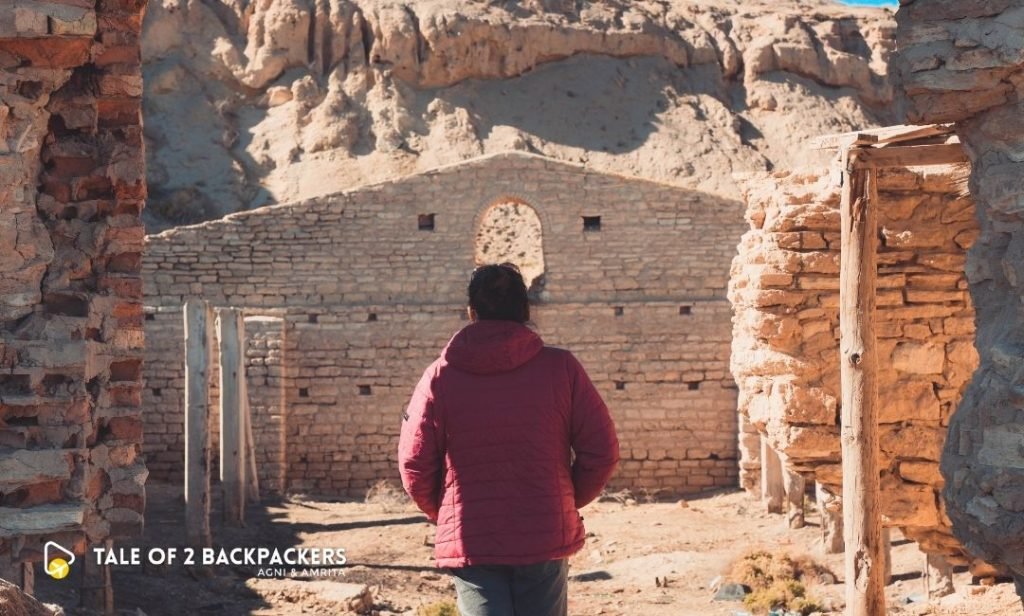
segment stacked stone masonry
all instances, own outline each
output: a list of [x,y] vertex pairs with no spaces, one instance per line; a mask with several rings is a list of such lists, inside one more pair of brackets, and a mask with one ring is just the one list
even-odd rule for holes
[[1024,5],[1018,1],[963,2],[952,0],[903,0],[898,15],[899,70],[910,122],[953,122],[972,162],[970,190],[977,202],[981,234],[968,256],[966,268],[972,296],[977,308],[977,347],[981,363],[950,426],[942,458],[946,503],[954,531],[969,551],[980,558],[1009,567],[1016,577],[1018,593],[1024,596],[1024,406],[1024,248],[1024,102],[1022,98],[1024,71]]
[[[474,267],[474,239],[489,207],[513,200],[535,209],[542,223],[545,276],[533,320],[546,342],[571,349],[584,363],[611,408],[620,433],[623,460],[611,487],[685,494],[736,483],[736,391],[728,369],[731,309],[725,297],[730,261],[743,226],[741,204],[704,194],[645,181],[596,173],[528,154],[490,156],[425,174],[300,203],[270,207],[148,237],[145,260],[148,347],[145,367],[146,447],[154,477],[179,480],[183,452],[181,304],[190,295],[244,308],[250,319],[267,314],[282,319],[282,327],[249,344],[250,398],[265,407],[254,419],[259,464],[278,464],[276,489],[335,495],[359,495],[380,480],[397,481],[396,454],[400,417],[418,377],[454,332],[464,325],[465,286]],[[601,216],[600,230],[583,231],[583,217]],[[434,229],[420,229],[421,215],[433,214]],[[277,397],[257,400],[257,386]]]
[[[876,323],[879,382],[880,465],[883,470],[881,508],[886,526],[897,526],[929,552],[962,557],[962,547],[951,535],[940,495],[943,484],[938,462],[949,421],[978,362],[974,346],[974,311],[966,289],[965,254],[977,235],[973,201],[965,191],[966,169],[934,167],[914,170],[879,170],[879,234]],[[733,267],[729,295],[736,309],[731,369],[739,386],[739,412],[783,458],[788,468],[814,478],[839,495],[842,481],[839,435],[839,189],[819,175],[780,172],[749,185],[747,218],[752,228],[743,237]],[[756,464],[744,465],[743,474],[756,472]],[[747,451],[755,442],[740,447]]]
[[141,83],[139,38],[144,0],[7,0],[0,9],[0,244],[0,404],[0,577],[18,579],[18,564],[42,559],[44,542],[54,540],[81,553],[88,544],[141,532],[146,472],[141,455],[142,435],[141,402],[143,327],[142,286],[140,272],[144,232],[139,218],[146,194],[140,112]]

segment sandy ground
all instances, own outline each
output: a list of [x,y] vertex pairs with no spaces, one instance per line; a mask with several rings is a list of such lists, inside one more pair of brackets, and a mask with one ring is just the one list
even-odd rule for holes
[[[228,565],[213,567],[206,577],[178,565],[167,567],[117,566],[112,570],[118,609],[122,615],[178,615],[182,614],[269,615],[343,613],[326,589],[340,583],[365,584],[373,597],[372,614],[416,614],[419,607],[455,597],[449,580],[434,569],[431,556],[432,526],[406,503],[388,494],[371,502],[328,502],[299,498],[249,509],[246,529],[225,529],[214,523],[215,546],[344,547],[349,563],[322,577],[284,580],[257,577],[255,568]],[[775,553],[810,554],[839,575],[842,570],[841,555],[821,555],[818,526],[813,514],[804,529],[789,530],[782,516],[765,514],[757,501],[740,492],[727,492],[689,500],[685,507],[677,503],[636,503],[622,499],[595,503],[582,511],[590,534],[586,547],[571,559],[570,615],[684,616],[688,615],[731,616],[744,611],[742,603],[713,602],[709,584],[739,556],[752,548],[765,548]],[[1018,615],[1024,612],[1011,584],[972,585],[969,572],[956,574],[957,593],[930,605],[924,602],[923,553],[895,534],[893,554],[894,581],[887,589],[889,613],[912,615]],[[181,491],[163,484],[150,486],[145,538],[122,547],[182,546],[184,536]],[[77,577],[74,571],[68,579],[59,582],[37,573],[37,595],[44,601],[60,604],[75,615]],[[837,613],[842,610],[842,583],[815,587],[811,590]]]

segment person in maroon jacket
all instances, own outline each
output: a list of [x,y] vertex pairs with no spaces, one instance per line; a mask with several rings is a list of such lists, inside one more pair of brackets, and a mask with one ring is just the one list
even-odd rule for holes
[[481,266],[474,272],[468,288],[470,323],[454,335],[440,356],[424,373],[403,416],[399,448],[399,467],[404,488],[427,517],[436,524],[435,555],[437,565],[454,576],[461,616],[565,616],[567,612],[567,558],[584,546],[585,528],[578,510],[599,496],[619,461],[618,441],[609,411],[579,361],[568,351],[548,346],[529,327],[529,298],[522,276],[513,264]]

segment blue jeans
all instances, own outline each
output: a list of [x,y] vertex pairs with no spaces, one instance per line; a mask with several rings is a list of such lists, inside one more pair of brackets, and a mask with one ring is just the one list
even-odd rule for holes
[[453,577],[458,596],[457,606],[461,616],[567,616],[567,560],[563,559],[527,565],[478,565],[447,569]]

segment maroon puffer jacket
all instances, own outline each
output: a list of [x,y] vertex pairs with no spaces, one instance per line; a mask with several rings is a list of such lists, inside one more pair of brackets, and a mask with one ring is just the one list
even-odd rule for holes
[[404,488],[432,521],[437,521],[435,555],[439,568],[483,564],[527,564],[567,557],[583,546],[585,530],[577,509],[592,501],[601,491],[618,463],[618,443],[609,411],[580,364],[570,352],[545,346],[541,338],[527,327],[511,321],[479,321],[466,326],[453,337],[439,359],[428,368],[416,388],[402,423],[399,451],[399,464]]

